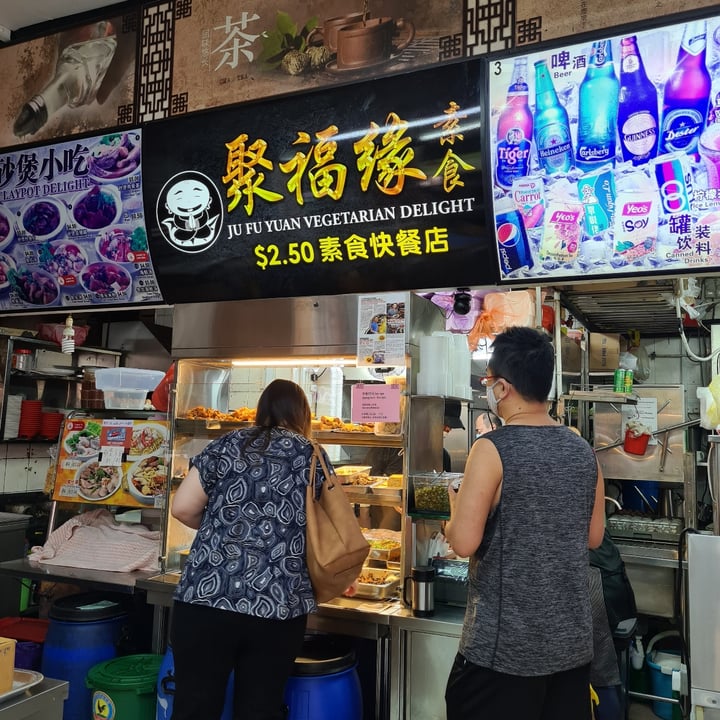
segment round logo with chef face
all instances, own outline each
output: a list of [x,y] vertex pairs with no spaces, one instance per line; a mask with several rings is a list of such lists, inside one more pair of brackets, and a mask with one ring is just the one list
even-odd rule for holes
[[216,187],[206,175],[196,171],[185,171],[174,176],[165,183],[157,199],[156,212],[157,222],[163,236],[171,245],[182,252],[195,253],[204,251],[211,247],[217,239],[223,226],[223,208],[220,195]]

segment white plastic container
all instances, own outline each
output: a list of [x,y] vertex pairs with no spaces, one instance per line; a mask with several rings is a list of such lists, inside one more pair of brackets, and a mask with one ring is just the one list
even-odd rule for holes
[[143,409],[147,393],[155,389],[164,376],[162,371],[121,367],[123,368],[98,368],[95,372],[95,380],[96,388],[103,391],[105,407],[109,409]]

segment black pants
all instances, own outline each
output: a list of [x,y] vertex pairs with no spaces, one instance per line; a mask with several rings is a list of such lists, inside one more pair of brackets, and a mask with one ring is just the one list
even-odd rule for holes
[[172,720],[217,720],[222,716],[226,688],[230,673],[234,669],[234,717],[243,720],[282,720],[285,716],[283,697],[287,680],[292,673],[295,658],[301,654],[307,615],[285,621],[262,619],[236,612],[177,602],[174,606],[170,640],[174,656],[175,686]]
[[470,663],[462,655],[458,654],[451,670],[446,691],[447,720],[591,720],[589,665],[567,671],[549,675],[528,677],[499,673]]

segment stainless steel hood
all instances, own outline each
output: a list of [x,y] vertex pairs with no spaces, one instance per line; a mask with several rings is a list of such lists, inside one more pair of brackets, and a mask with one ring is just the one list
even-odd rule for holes
[[[173,311],[172,353],[175,358],[223,358],[242,357],[249,358],[323,356],[351,356],[357,353],[359,295],[340,295],[205,303],[177,304]],[[421,336],[444,328],[444,316],[432,302],[412,293],[404,293],[407,317],[405,342],[407,355],[416,356]]]
[[597,284],[591,283],[567,286],[560,288],[561,304],[587,328],[592,332],[627,333],[631,330],[637,330],[642,336],[664,336],[677,334],[679,325],[673,300],[674,290],[674,279],[619,282]]

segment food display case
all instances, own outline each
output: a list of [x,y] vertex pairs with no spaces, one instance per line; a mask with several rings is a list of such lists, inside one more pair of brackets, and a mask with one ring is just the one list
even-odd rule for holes
[[[325,447],[363,527],[378,546],[368,559],[368,569],[398,579],[407,573],[414,560],[412,518],[408,511],[407,480],[409,472],[430,472],[442,464],[443,397],[416,396],[420,336],[443,329],[443,317],[429,301],[409,293],[404,296],[407,313],[404,367],[392,367],[392,383],[405,376],[401,421],[390,433],[387,424],[350,421],[353,389],[357,384],[384,383],[384,374],[358,365],[358,296],[286,299],[176,306],[174,319],[173,354],[177,359],[170,415],[170,482],[167,493],[161,563],[164,574],[179,573],[182,558],[196,534],[171,516],[174,493],[189,469],[190,460],[214,438],[253,422],[256,403],[264,387],[275,378],[291,379],[305,388],[313,414],[313,437]],[[398,587],[393,580],[387,583],[366,583],[382,587],[383,600]],[[394,463],[395,470],[384,470],[379,459]],[[381,543],[395,543],[392,552],[385,552]]]

